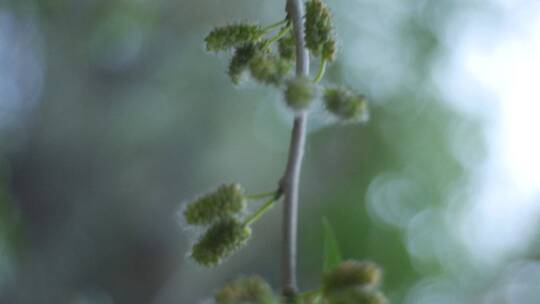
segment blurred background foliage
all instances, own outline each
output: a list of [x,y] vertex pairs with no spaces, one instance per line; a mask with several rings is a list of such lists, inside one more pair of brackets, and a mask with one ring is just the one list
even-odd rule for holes
[[[255,226],[254,237],[248,246],[217,269],[204,270],[185,258],[194,233],[185,231],[177,213],[182,203],[223,182],[238,181],[253,193],[273,190],[283,170],[287,155],[291,116],[283,106],[280,92],[249,83],[235,89],[227,78],[225,56],[208,56],[201,40],[212,27],[238,20],[272,23],[282,18],[284,1],[196,0],[13,0],[0,3],[0,230],[0,282],[2,303],[197,303],[207,300],[222,283],[241,274],[258,273],[279,288],[280,207]],[[498,19],[502,8],[488,1],[443,0],[435,1],[328,0],[340,40],[339,60],[330,66],[326,82],[344,83],[368,95],[372,103],[368,125],[335,124],[318,108],[311,117],[302,182],[299,261],[301,289],[317,286],[322,266],[322,219],[325,215],[335,228],[345,258],[372,259],[385,268],[384,290],[394,303],[420,304],[481,303],[500,276],[503,263],[480,269],[458,235],[456,222],[469,196],[463,187],[472,180],[466,164],[478,162],[486,155],[481,127],[488,122],[481,116],[460,112],[448,103],[433,76],[434,67],[452,53],[453,45],[445,38],[450,26],[459,27],[456,18]],[[531,294],[519,303],[535,303]],[[538,245],[530,244],[530,252],[539,252]],[[530,273],[540,283],[539,271]],[[501,299],[488,303],[515,303]]]

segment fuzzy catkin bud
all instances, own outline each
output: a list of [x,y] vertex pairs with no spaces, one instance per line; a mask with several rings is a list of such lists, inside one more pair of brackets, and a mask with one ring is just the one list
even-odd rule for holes
[[265,84],[278,85],[282,83],[284,78],[289,71],[291,66],[290,63],[271,53],[266,53],[260,52],[255,55],[249,64],[250,71],[253,78]]
[[197,225],[204,225],[212,223],[223,218],[227,218],[244,210],[246,206],[246,202],[243,189],[239,184],[233,183],[234,184],[222,185],[216,190],[198,199],[194,202],[188,205],[184,213],[185,218],[188,224]]
[[324,303],[331,304],[387,304],[388,302],[386,298],[380,291],[371,288],[367,288],[351,288],[330,294],[325,296],[326,302]]
[[307,108],[311,103],[315,97],[316,93],[316,87],[310,79],[306,77],[297,77],[287,82],[287,85],[285,91],[285,100],[288,106],[294,110],[301,110]]
[[221,51],[240,46],[247,43],[256,43],[264,36],[264,30],[260,26],[248,24],[238,24],[226,26],[216,28],[209,33],[205,39],[207,51]]
[[332,27],[330,11],[326,5],[320,0],[309,0],[306,4],[305,31],[306,47],[312,51],[314,55],[319,55],[324,44],[332,38]]
[[256,54],[257,48],[253,43],[249,43],[236,48],[236,49],[234,54],[230,62],[228,72],[229,76],[231,80],[234,84],[239,84],[242,74],[246,70],[248,66],[249,62],[254,56]]
[[343,262],[336,268],[324,275],[323,282],[324,292],[327,293],[358,286],[375,286],[380,282],[382,275],[382,271],[375,263],[366,261],[361,262],[359,261],[348,260],[348,261]]
[[323,44],[322,48],[322,52],[321,55],[323,59],[327,61],[331,61],[335,60],[337,51],[336,41],[332,38]]
[[201,238],[193,247],[191,255],[193,259],[201,265],[209,267],[217,265],[225,258],[242,246],[247,241],[251,234],[251,229],[245,226],[237,220],[232,218],[224,219],[212,225]]
[[251,276],[247,277],[242,277],[225,285],[225,286],[215,294],[215,299],[218,304],[239,304],[243,303],[258,304],[270,304],[274,303],[273,294],[271,288],[265,280],[258,276]]
[[295,52],[296,52],[294,36],[290,33],[278,41],[278,51],[281,58],[288,61],[294,61],[296,56]]
[[360,120],[363,118],[367,117],[367,101],[363,95],[355,94],[347,90],[339,88],[327,88],[324,93],[324,100],[326,109],[342,120]]

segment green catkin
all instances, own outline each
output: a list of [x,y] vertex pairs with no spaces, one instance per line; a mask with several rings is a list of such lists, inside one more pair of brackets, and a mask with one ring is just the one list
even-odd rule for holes
[[227,284],[215,294],[215,299],[218,304],[242,304],[246,303],[255,304],[270,304],[275,303],[272,290],[265,280],[258,276],[248,276],[244,277],[241,277]]
[[334,61],[336,57],[337,49],[336,41],[332,38],[323,44],[322,48],[322,52],[321,55],[323,59],[329,62]]
[[253,58],[257,51],[256,45],[252,43],[248,43],[237,48],[236,49],[234,54],[230,62],[228,72],[229,76],[231,80],[234,84],[239,84],[241,79],[242,74],[248,67],[249,62]]
[[251,229],[245,226],[237,220],[233,218],[226,219],[223,219],[212,225],[193,247],[191,255],[196,262],[207,267],[215,266],[221,263],[223,259],[227,257],[242,246],[249,238],[251,234]]
[[301,110],[307,108],[312,102],[316,95],[316,87],[310,79],[306,77],[298,77],[288,81],[285,91],[285,100],[287,104],[291,109],[296,110]]
[[279,85],[283,82],[285,77],[291,68],[291,64],[285,60],[271,53],[266,52],[258,52],[252,59],[249,64],[250,72],[253,78],[262,83],[266,84],[275,85]]
[[365,97],[361,95],[353,93],[348,90],[340,88],[327,88],[324,93],[324,100],[326,109],[341,119],[349,121],[360,120],[367,116],[367,101]]
[[306,46],[314,55],[318,56],[321,52],[323,45],[332,39],[332,25],[330,12],[327,6],[320,0],[309,0],[306,4],[305,29],[305,34]]
[[221,51],[240,46],[249,43],[257,43],[264,35],[264,31],[259,25],[243,24],[235,24],[216,28],[209,33],[205,39],[206,45],[206,49],[209,51]]
[[290,33],[278,41],[278,51],[281,58],[288,61],[294,61],[296,57],[295,51],[296,52],[294,36]]
[[382,272],[379,266],[372,262],[365,261],[361,262],[359,261],[349,260],[343,262],[337,267],[328,273],[325,274],[323,278],[323,288],[325,293],[329,293],[358,286],[375,286],[381,282]]
[[239,184],[233,183],[220,186],[218,189],[200,198],[188,205],[184,212],[184,216],[188,224],[197,225],[205,225],[210,224],[221,219],[230,217],[244,210],[246,206],[246,201],[243,188]]
[[384,294],[377,290],[372,288],[367,287],[359,287],[355,288],[351,288],[336,292],[330,294],[325,296],[325,304],[387,304],[388,302]]

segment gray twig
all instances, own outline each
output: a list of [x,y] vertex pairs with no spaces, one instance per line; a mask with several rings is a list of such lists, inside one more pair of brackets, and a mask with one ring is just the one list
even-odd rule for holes
[[[289,299],[293,299],[297,292],[296,271],[297,235],[298,211],[298,201],[299,183],[305,142],[307,113],[303,110],[295,116],[289,149],[288,161],[284,175],[281,180],[279,187],[284,196],[284,202],[282,232],[283,241],[282,258],[282,288],[283,295]],[[305,46],[304,31],[304,5],[303,0],[287,0],[286,9],[293,27],[296,44],[296,72],[297,76],[307,76],[309,73],[309,54]]]

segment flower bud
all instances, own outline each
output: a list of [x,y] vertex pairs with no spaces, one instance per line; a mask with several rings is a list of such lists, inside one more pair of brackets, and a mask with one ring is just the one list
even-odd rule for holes
[[388,303],[386,298],[380,291],[370,288],[360,287],[362,288],[351,288],[344,290],[325,295],[326,302],[324,303],[331,304],[384,304]]
[[212,223],[223,218],[227,218],[244,210],[246,206],[244,191],[240,185],[233,183],[234,184],[222,185],[216,190],[198,199],[186,207],[184,215],[188,224],[197,225],[203,225]]
[[274,85],[278,85],[282,83],[284,78],[289,71],[291,66],[290,63],[271,53],[267,53],[259,52],[253,58],[250,62],[249,66],[252,77],[262,83]]
[[311,103],[315,97],[316,93],[316,87],[310,79],[306,77],[297,77],[287,82],[287,86],[285,90],[285,100],[288,106],[294,110],[301,110],[307,108]]
[[218,304],[241,304],[245,303],[256,304],[270,304],[274,303],[272,290],[265,280],[258,276],[250,276],[248,277],[242,277],[226,285],[219,291],[215,294],[215,299]]
[[230,48],[237,47],[247,43],[256,43],[264,36],[264,30],[260,26],[247,24],[238,24],[226,26],[216,28],[209,33],[205,39],[207,51],[219,51],[226,50]]
[[366,261],[362,262],[351,260],[343,262],[336,268],[324,275],[323,282],[323,286],[325,293],[328,293],[358,286],[375,286],[380,282],[382,274],[381,269],[374,263]]
[[367,101],[363,95],[355,94],[347,90],[339,88],[330,88],[325,90],[324,95],[324,101],[327,110],[343,120],[361,120],[367,118]]
[[249,43],[244,45],[237,48],[236,49],[234,54],[229,65],[228,73],[232,82],[237,85],[240,81],[242,73],[247,69],[249,62],[253,57],[256,53],[257,47],[253,43]]
[[222,262],[222,260],[230,255],[245,243],[251,235],[251,229],[245,226],[237,220],[232,218],[223,219],[212,225],[193,247],[191,255],[195,261],[204,266],[208,267],[217,265]]
[[278,41],[278,51],[280,55],[281,58],[288,61],[294,61],[296,56],[295,52],[296,52],[294,36],[290,33]]
[[306,47],[312,51],[314,55],[318,56],[320,54],[324,44],[332,38],[332,27],[330,11],[326,5],[320,0],[309,0],[306,4],[305,31]]

